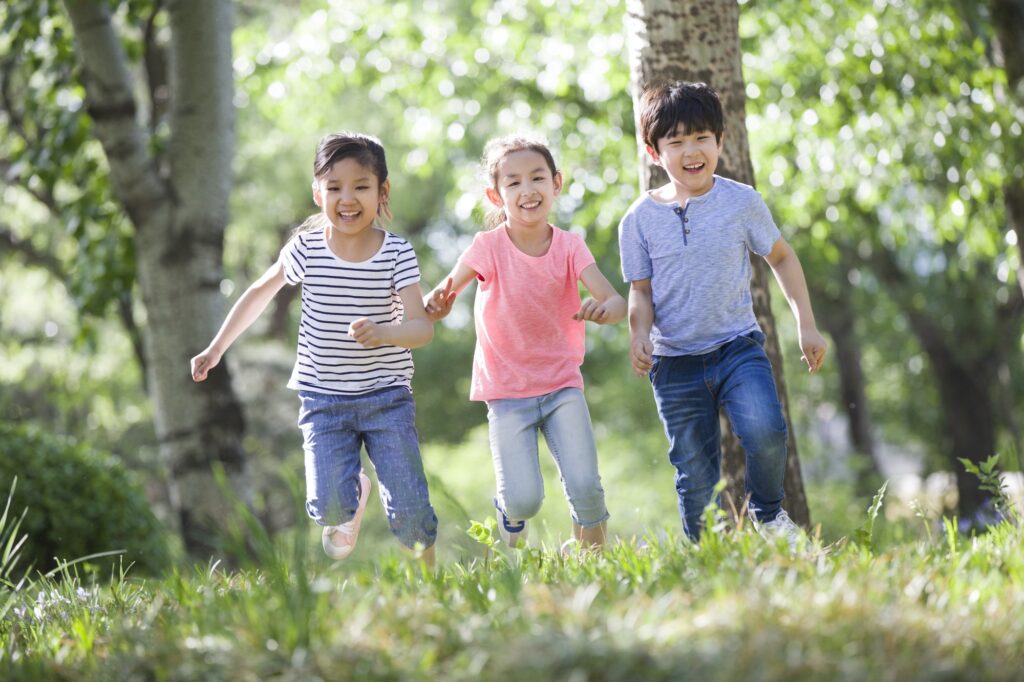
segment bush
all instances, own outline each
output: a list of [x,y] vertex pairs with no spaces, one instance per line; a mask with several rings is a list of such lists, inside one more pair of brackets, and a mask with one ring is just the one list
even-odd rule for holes
[[[122,465],[112,456],[24,425],[0,424],[0,490],[9,490],[13,479],[17,478],[12,510],[28,509],[20,530],[28,537],[21,553],[21,566],[45,572],[56,565],[55,559],[70,560],[101,552],[122,549],[124,566],[134,562],[134,569],[151,574],[160,572],[169,560],[166,533],[152,512],[142,492],[130,479]],[[104,561],[121,561],[116,557]]]

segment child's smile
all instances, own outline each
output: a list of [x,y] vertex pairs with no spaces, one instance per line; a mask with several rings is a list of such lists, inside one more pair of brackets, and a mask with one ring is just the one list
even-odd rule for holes
[[683,202],[690,197],[703,194],[710,190],[714,183],[714,174],[722,148],[722,143],[711,131],[684,131],[679,126],[657,141],[657,149],[647,148],[653,160],[664,169],[675,187],[677,198]]
[[496,177],[496,188],[489,188],[488,195],[495,204],[504,207],[511,225],[530,226],[537,224],[546,225],[548,216],[561,189],[562,182],[560,173],[553,174],[541,153],[530,150],[521,150],[507,154],[497,166]]
[[346,158],[334,164],[328,172],[317,180],[313,198],[332,225],[344,234],[355,235],[372,225],[378,213],[380,204],[386,192],[386,187],[382,188],[378,179],[373,171],[352,158]]

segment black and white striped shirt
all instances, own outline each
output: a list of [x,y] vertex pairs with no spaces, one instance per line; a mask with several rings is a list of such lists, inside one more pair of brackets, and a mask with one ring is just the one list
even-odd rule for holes
[[379,324],[399,324],[403,318],[403,306],[398,292],[405,287],[420,282],[420,275],[416,256],[408,241],[387,231],[380,250],[368,260],[354,263],[342,260],[327,247],[324,229],[296,234],[283,248],[279,257],[286,281],[293,285],[302,283],[301,312],[296,363],[288,384],[288,388],[334,394],[360,394],[391,386],[410,386],[413,373],[412,355],[409,349],[387,345],[366,349],[347,334],[351,321],[365,317]]

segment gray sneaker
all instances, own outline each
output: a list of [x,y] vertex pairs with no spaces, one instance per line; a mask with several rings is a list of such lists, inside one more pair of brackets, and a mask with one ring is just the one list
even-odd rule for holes
[[760,535],[770,542],[774,542],[776,538],[781,537],[785,539],[791,551],[795,550],[799,539],[803,534],[802,529],[796,524],[792,520],[784,509],[780,509],[779,513],[773,520],[765,522],[755,522],[755,527],[758,531]]
[[494,502],[497,511],[498,529],[499,535],[504,543],[509,547],[515,547],[521,542],[525,542],[528,532],[526,520],[522,520],[514,521],[509,519],[499,505],[496,498]]

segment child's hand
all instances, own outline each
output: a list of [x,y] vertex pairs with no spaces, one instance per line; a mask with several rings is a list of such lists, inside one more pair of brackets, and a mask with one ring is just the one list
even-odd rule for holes
[[608,316],[608,312],[605,305],[592,298],[582,300],[580,310],[572,316],[574,320],[591,321],[598,323],[602,323]]
[[653,345],[648,336],[638,336],[631,339],[630,358],[634,373],[640,376],[645,376],[652,366]]
[[799,330],[799,342],[803,355],[801,358],[808,366],[810,373],[816,372],[823,364],[827,350],[827,343],[815,327]]
[[385,327],[374,322],[367,318],[359,318],[351,323],[347,333],[365,348],[372,348],[388,343]]
[[191,376],[195,382],[202,382],[207,378],[208,372],[218,365],[222,356],[220,352],[208,348],[191,359]]
[[446,281],[444,287],[433,291],[425,297],[424,306],[428,316],[433,321],[437,321],[447,316],[450,312],[453,302],[457,295],[452,289],[453,282],[450,276]]

